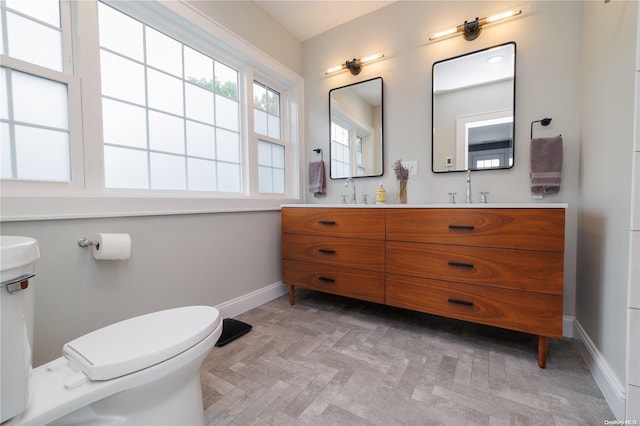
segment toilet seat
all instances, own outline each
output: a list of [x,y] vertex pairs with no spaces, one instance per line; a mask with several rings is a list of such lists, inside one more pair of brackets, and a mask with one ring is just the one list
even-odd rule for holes
[[[114,355],[112,349],[110,358],[97,356],[92,349],[87,347],[89,340],[78,346],[97,363],[97,377],[129,371],[133,373],[115,377],[109,380],[91,379],[82,371],[71,366],[82,356],[80,352],[73,353],[69,359],[62,357],[33,369],[31,384],[33,392],[30,407],[3,426],[40,426],[51,423],[57,424],[56,420],[83,407],[110,397],[160,380],[164,377],[173,377],[188,364],[197,372],[203,358],[210,351],[222,332],[222,321],[216,308],[205,306],[189,306],[145,315],[117,323],[77,339],[82,343],[83,338],[92,334],[109,340],[96,343],[102,347],[117,344],[117,330],[124,331],[125,340],[148,333],[156,337],[163,331],[169,336],[178,328],[185,327],[175,343],[166,338],[164,348],[156,341],[155,347],[161,350],[164,356],[154,356],[142,350],[137,352],[143,344],[122,352],[131,357]],[[84,376],[85,380],[77,386],[66,386],[78,375]],[[150,363],[137,370],[142,363],[141,359],[147,359]],[[124,330],[130,323],[137,332]],[[89,375],[94,376],[94,369],[88,367]],[[88,366],[92,362],[87,359],[83,362]],[[190,341],[195,341],[194,345],[188,346]],[[120,421],[116,414],[115,424]],[[206,334],[202,339],[198,339],[202,334]],[[164,361],[155,362],[163,357]],[[104,424],[112,424],[105,420]]]
[[65,344],[63,348],[63,356],[69,360],[69,365],[74,371],[81,372],[90,380],[108,380],[129,374],[162,362],[192,347],[214,331],[221,321],[218,312],[206,306],[191,306],[155,312],[115,323],[82,336]]

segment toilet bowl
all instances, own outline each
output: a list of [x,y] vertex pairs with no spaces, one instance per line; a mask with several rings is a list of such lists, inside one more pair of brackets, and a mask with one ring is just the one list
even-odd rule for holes
[[33,274],[33,264],[38,257],[36,240],[21,237],[2,237],[1,242],[2,250],[0,288],[0,298],[2,302],[2,345],[0,377],[2,384],[2,426],[61,425],[204,425],[199,367],[222,333],[222,322],[218,310],[209,306],[188,306],[151,313],[116,323],[87,334],[65,344],[60,358],[32,370],[28,320],[32,314],[29,308],[29,293],[34,291],[28,280]]

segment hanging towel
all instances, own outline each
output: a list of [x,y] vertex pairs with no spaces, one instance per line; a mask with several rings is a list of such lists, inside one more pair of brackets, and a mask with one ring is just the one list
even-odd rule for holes
[[318,161],[316,162],[309,162],[309,191],[313,193],[315,197],[326,196],[325,173],[324,161]]
[[560,189],[563,157],[562,135],[546,138],[535,138],[531,140],[530,148],[531,182],[531,191],[534,199],[542,199],[545,194],[554,194],[558,193]]

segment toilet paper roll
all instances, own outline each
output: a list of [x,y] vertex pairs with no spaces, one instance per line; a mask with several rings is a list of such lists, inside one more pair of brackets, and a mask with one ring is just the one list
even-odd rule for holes
[[120,233],[98,233],[98,245],[93,247],[93,255],[96,260],[122,260],[130,258],[131,250],[131,239],[128,234]]

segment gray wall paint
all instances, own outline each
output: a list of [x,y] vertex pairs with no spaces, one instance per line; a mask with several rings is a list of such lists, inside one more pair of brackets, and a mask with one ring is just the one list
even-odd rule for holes
[[626,313],[628,278],[630,214],[632,170],[633,122],[634,116],[635,53],[637,2],[585,2],[583,25],[585,29],[582,68],[583,103],[578,246],[578,280],[576,317],[613,369],[621,383],[625,382]]
[[[60,356],[63,343],[92,330],[129,317],[167,308],[197,304],[218,305],[280,281],[280,212],[233,213],[69,220],[11,222],[2,224],[2,234],[30,236],[40,241],[41,259],[36,263],[34,339],[34,365],[38,365]],[[129,261],[95,261],[90,250],[77,246],[77,239],[82,236],[94,239],[99,232],[122,232],[131,234],[132,253]]]

